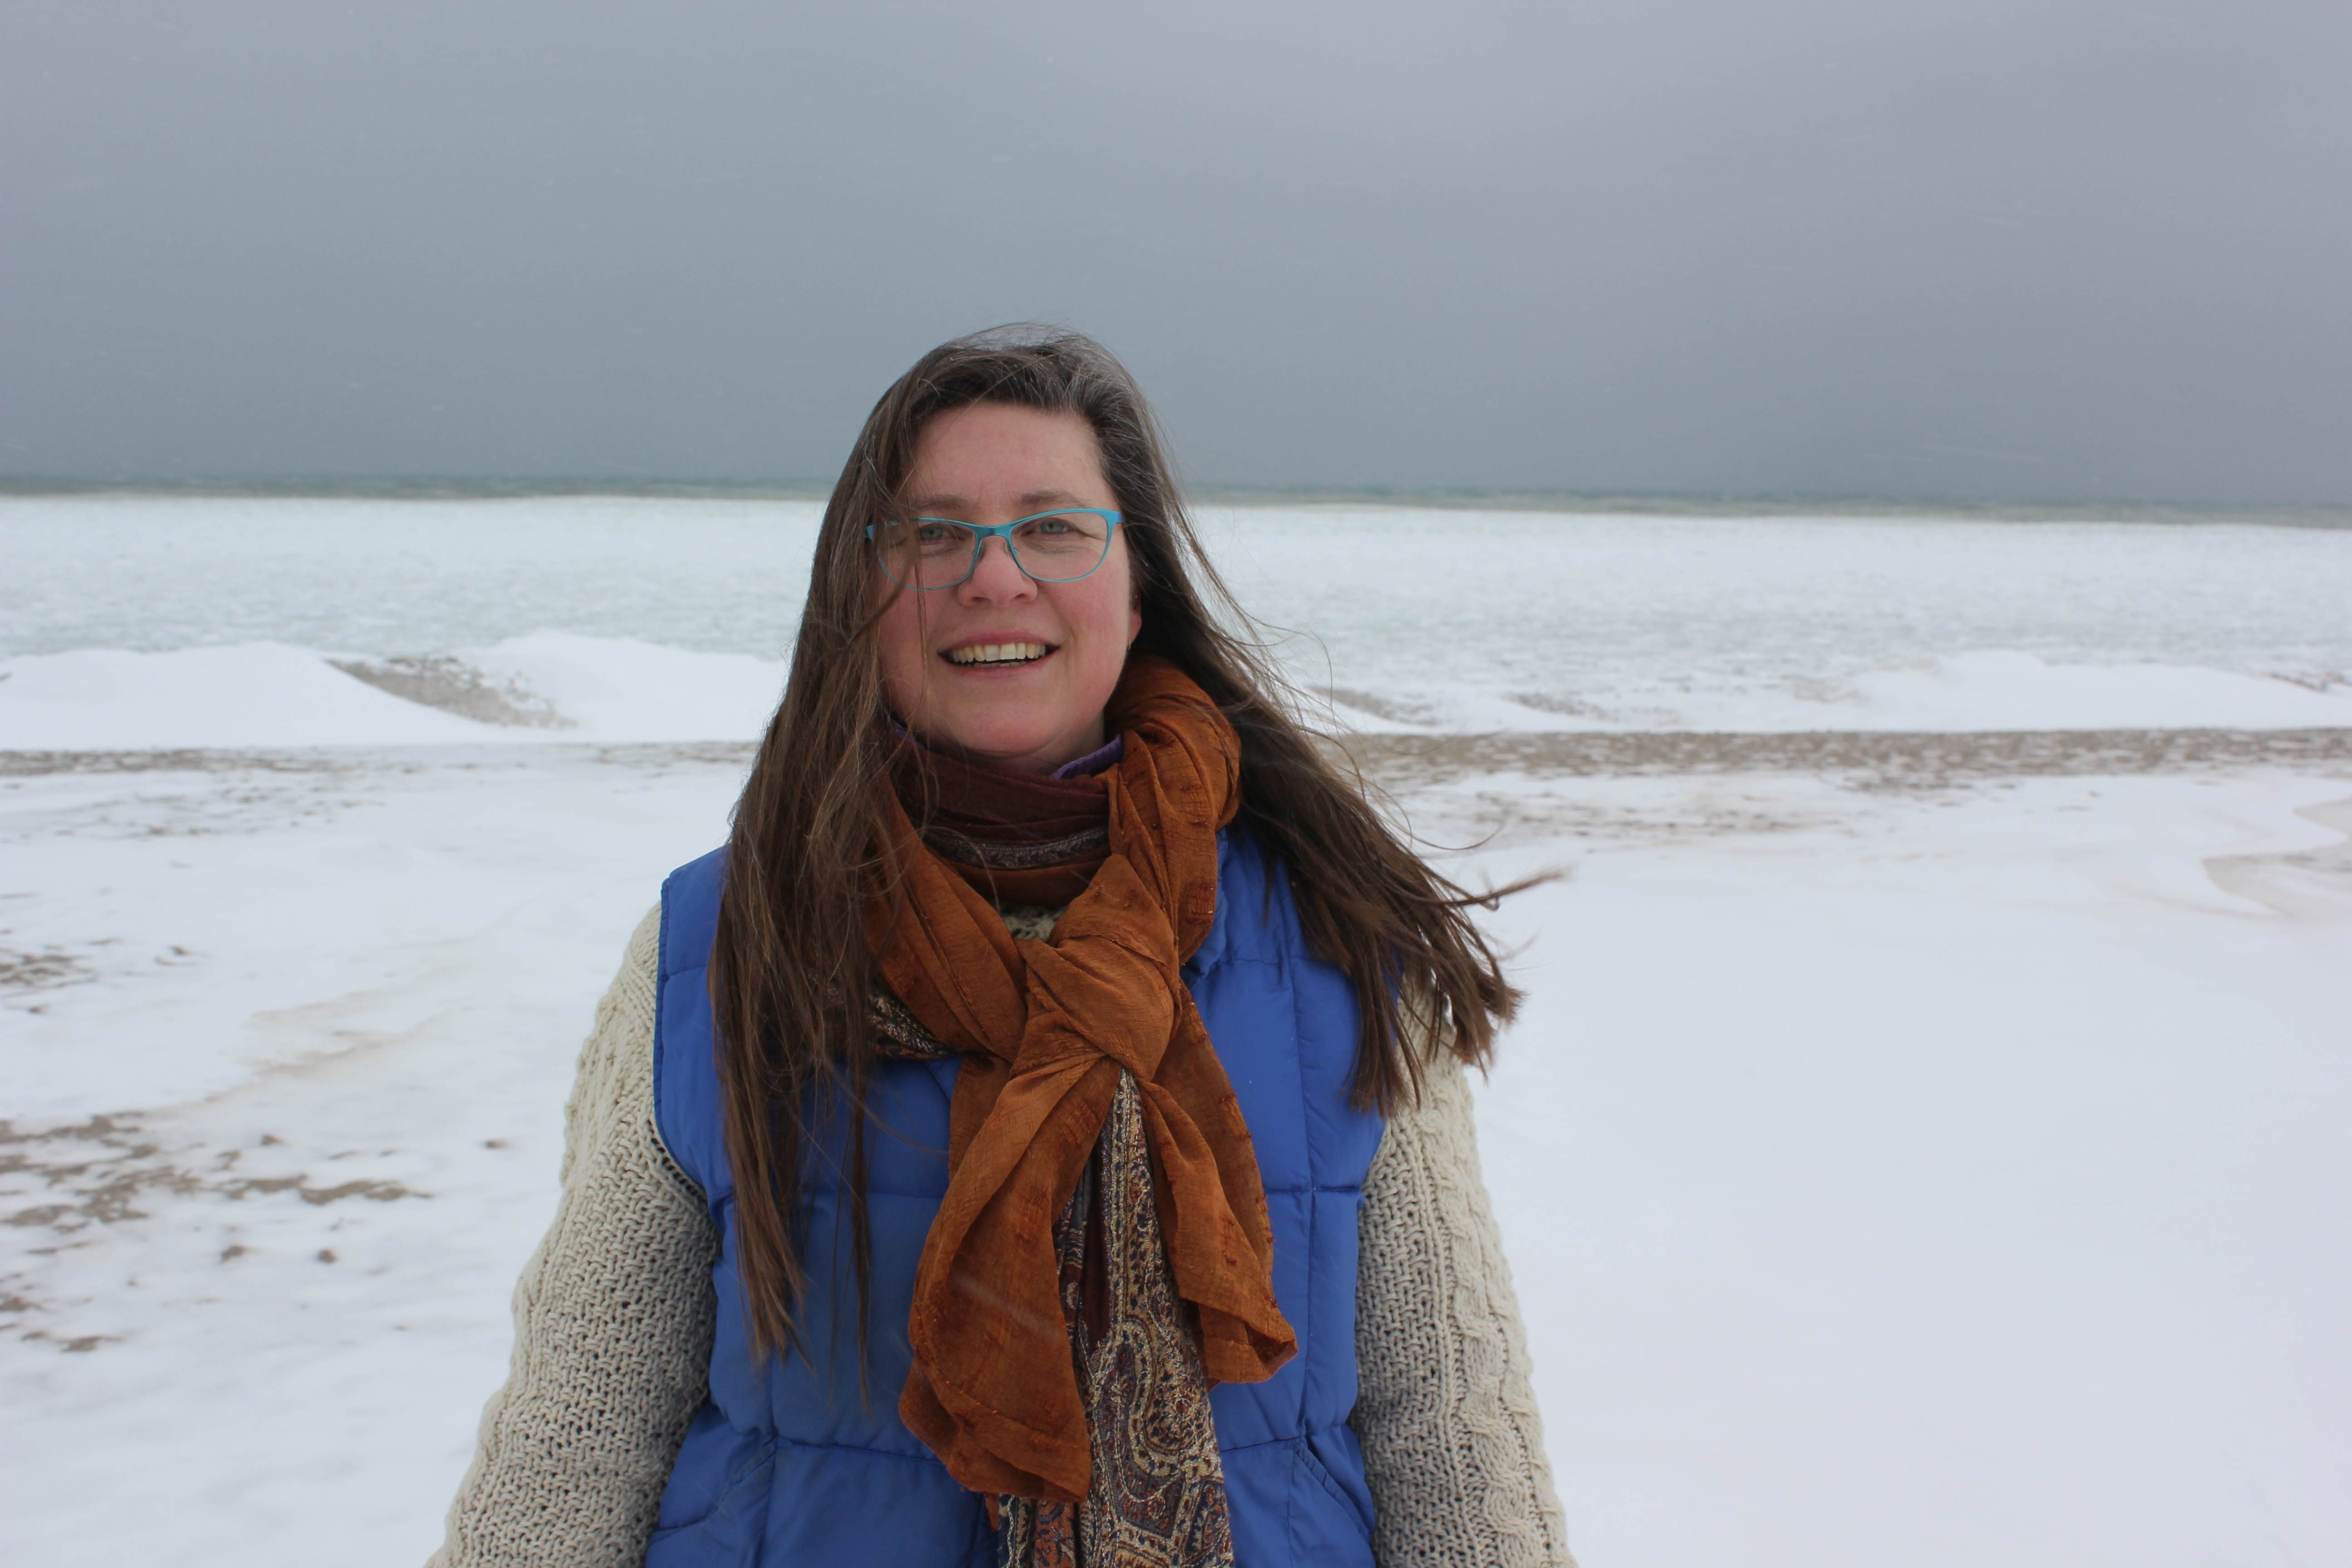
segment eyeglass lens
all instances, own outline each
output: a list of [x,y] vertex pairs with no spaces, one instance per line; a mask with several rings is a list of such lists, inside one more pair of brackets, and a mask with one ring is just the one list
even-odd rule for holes
[[[969,525],[942,520],[913,519],[884,523],[877,534],[883,565],[895,581],[922,589],[950,588],[964,581],[977,566],[978,547],[983,537]],[[1069,512],[1024,520],[1008,537],[1015,563],[1025,574],[1039,582],[1070,581],[1087,575],[1099,566],[1107,552],[1109,530],[1104,519],[1091,512]]]

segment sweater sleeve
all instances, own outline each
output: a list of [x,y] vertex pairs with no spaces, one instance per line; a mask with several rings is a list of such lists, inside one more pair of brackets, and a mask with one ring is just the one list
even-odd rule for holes
[[551,1228],[523,1270],[514,1298],[515,1337],[508,1382],[488,1402],[479,1426],[477,1452],[448,1515],[446,1540],[427,1568],[472,1568],[560,1563],[570,1568],[641,1563],[672,1464],[689,1422],[705,1399],[715,1307],[710,1274],[719,1242],[698,1192],[670,1160],[655,1130],[652,1065],[659,910],[636,929],[619,974],[599,1007],[568,1106],[561,1195]]
[[1360,1216],[1357,1310],[1359,1398],[1351,1422],[1362,1448],[1375,1506],[1374,1555],[1381,1568],[1573,1568],[1529,1379],[1529,1355],[1507,1262],[1480,1171],[1469,1089],[1463,1069],[1449,1060],[1431,1067],[1420,1102],[1391,1117],[1368,1176]]

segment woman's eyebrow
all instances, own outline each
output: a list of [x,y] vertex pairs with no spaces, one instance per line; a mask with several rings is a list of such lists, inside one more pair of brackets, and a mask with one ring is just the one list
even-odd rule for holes
[[[969,498],[955,494],[936,493],[915,497],[905,504],[918,511],[945,511],[968,510],[971,504]],[[1027,492],[1016,498],[1016,505],[1025,510],[1035,507],[1073,501],[1076,499],[1072,492],[1060,489],[1043,489]]]

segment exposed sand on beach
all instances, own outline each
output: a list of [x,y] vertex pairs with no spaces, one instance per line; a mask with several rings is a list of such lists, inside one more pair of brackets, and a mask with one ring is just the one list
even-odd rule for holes
[[2200,773],[2267,767],[2341,771],[2352,767],[2352,728],[2305,730],[2095,730],[1930,732],[1806,731],[1781,733],[1702,732],[1509,732],[1469,735],[1352,734],[1339,743],[1390,789],[1407,789],[1475,774],[1507,773],[1537,777],[1643,777],[1681,774],[1794,773],[1832,778],[1860,788],[1933,788],[1989,778]]
[[[1510,731],[1478,734],[1347,733],[1331,744],[1390,790],[1403,790],[1476,773],[1511,773],[1540,777],[1653,776],[1681,773],[1793,773],[1839,777],[1870,787],[1933,787],[1978,778],[2201,772],[2257,767],[2323,769],[2352,767],[2352,727],[2295,730],[2169,729],[1962,731],[1628,732]],[[334,773],[384,766],[430,765],[437,755],[469,757],[475,753],[439,746],[404,753],[379,749],[149,749],[106,751],[0,751],[0,777],[68,773],[211,772]],[[598,744],[585,752],[602,763],[638,765],[667,762],[748,765],[755,748],[747,742]]]

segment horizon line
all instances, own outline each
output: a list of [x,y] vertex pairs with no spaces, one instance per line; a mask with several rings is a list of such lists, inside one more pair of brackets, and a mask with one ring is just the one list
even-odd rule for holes
[[[1845,491],[1618,490],[1507,487],[1366,485],[1201,485],[1181,488],[1187,503],[1211,506],[1354,504],[1440,509],[1706,516],[1945,510],[2020,520],[2079,520],[2122,511],[2218,521],[2215,514],[2247,513],[2253,520],[2352,526],[2352,503],[2133,497],[2034,498]],[[188,478],[0,475],[0,497],[113,495],[190,498],[446,500],[555,499],[569,496],[665,499],[824,500],[833,484],[818,479],[604,479],[577,477],[263,476]]]

